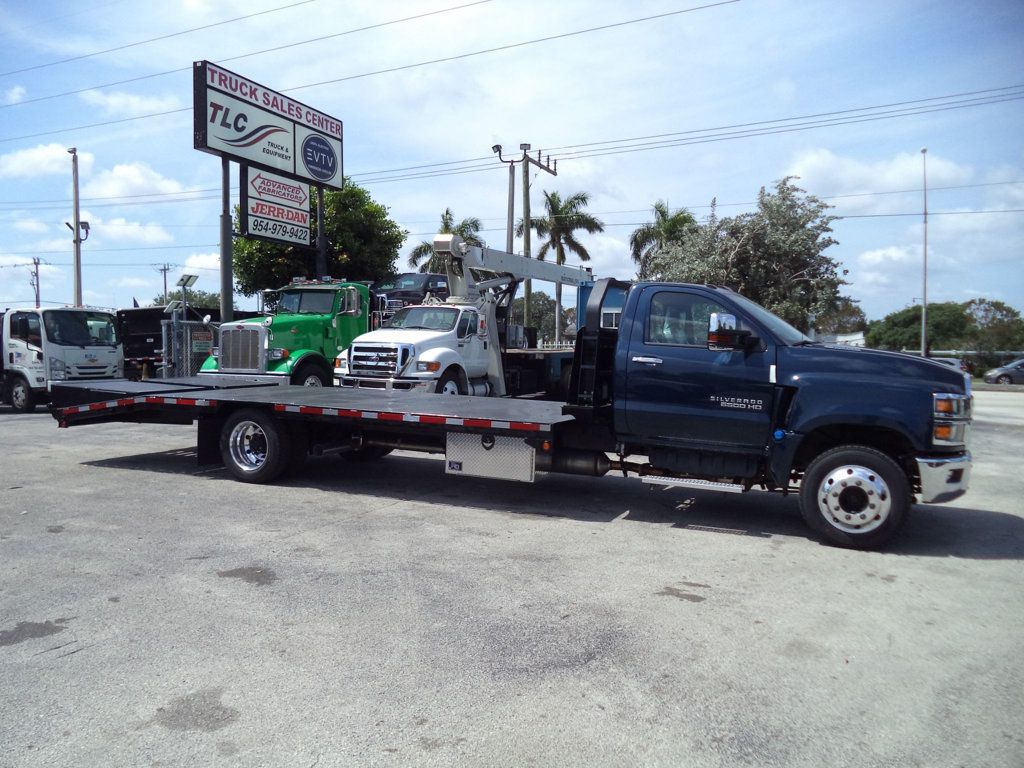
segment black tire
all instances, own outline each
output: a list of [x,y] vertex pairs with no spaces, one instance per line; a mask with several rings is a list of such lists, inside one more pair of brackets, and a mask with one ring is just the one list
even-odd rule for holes
[[1004,385],[1011,384],[1012,380],[1010,376],[1006,375],[1001,375],[996,378],[995,383]]
[[34,394],[26,379],[20,376],[15,376],[11,384],[10,393],[10,399],[12,407],[16,412],[23,413],[32,413],[36,405],[36,399]]
[[345,461],[356,463],[368,462],[378,460],[390,454],[394,449],[381,446],[366,446],[361,448],[343,452],[339,454]]
[[883,545],[897,532],[906,519],[912,500],[908,478],[898,464],[886,454],[866,446],[848,445],[826,451],[814,459],[805,471],[800,490],[800,509],[805,522],[831,544],[854,549],[871,549]]
[[293,374],[290,381],[294,385],[298,385],[310,387],[329,387],[333,386],[333,377],[320,366],[312,362],[301,364]]
[[463,395],[467,394],[458,371],[454,369],[448,369],[438,381],[435,389],[435,393],[442,394],[454,394]]
[[223,463],[236,479],[251,483],[266,483],[278,478],[289,465],[291,454],[291,437],[289,429],[267,413],[256,409],[243,409],[231,415],[226,421],[221,433],[220,450]]

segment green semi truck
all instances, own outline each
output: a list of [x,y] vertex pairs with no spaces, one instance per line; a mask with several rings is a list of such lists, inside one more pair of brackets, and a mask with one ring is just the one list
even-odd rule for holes
[[369,290],[366,284],[332,279],[308,280],[297,278],[288,285],[271,293],[267,304],[270,310],[266,316],[221,323],[219,344],[203,365],[199,373],[217,373],[275,377],[277,381],[313,387],[332,386],[334,361],[339,352],[348,348],[354,338],[370,330],[373,307]]

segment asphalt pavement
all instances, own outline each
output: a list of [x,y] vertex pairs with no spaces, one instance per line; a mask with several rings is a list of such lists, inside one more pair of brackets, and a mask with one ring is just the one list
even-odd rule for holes
[[446,477],[440,459],[405,453],[360,466],[329,458],[313,461],[305,473],[272,486],[241,485],[220,468],[196,468],[192,427],[116,424],[59,429],[48,414],[19,415],[0,409],[0,767],[109,766],[855,766],[1024,766],[1024,501],[1024,391],[978,391],[971,439],[975,462],[971,492],[951,504],[917,506],[899,538],[883,552],[853,552],[822,545],[802,524],[794,498],[652,488],[627,479],[543,476],[535,485]]

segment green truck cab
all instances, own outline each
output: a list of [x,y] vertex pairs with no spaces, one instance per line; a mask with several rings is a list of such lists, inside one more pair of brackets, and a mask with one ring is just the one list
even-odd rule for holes
[[285,377],[289,383],[312,387],[332,386],[334,359],[340,351],[347,349],[353,339],[369,330],[372,311],[370,291],[365,284],[331,279],[307,280],[297,278],[290,284],[274,292],[270,302],[271,310],[266,316],[221,323],[219,344],[203,365],[200,372]]

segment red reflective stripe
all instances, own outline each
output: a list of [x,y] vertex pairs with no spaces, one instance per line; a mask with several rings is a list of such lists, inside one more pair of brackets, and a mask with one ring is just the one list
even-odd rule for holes
[[93,403],[88,406],[88,410],[91,411],[101,410],[106,408],[106,403]]
[[446,424],[446,417],[442,416],[428,415],[419,415],[418,418],[420,423],[427,424],[438,424],[442,425]]
[[274,404],[273,408],[276,412],[277,411],[281,412],[286,410],[286,406],[283,404]]
[[306,406],[299,406],[299,414],[319,415],[323,415],[323,409],[318,407]]
[[189,399],[177,398],[177,405],[196,406],[196,399]]
[[536,431],[540,431],[540,425],[535,423],[517,422],[510,422],[510,428],[516,430]]
[[361,418],[361,412],[357,410],[343,409],[338,409],[338,416],[342,417],[351,418]]
[[164,402],[163,398],[154,396],[148,396],[144,399],[146,403],[155,404],[160,404]]
[[492,420],[482,419],[463,419],[463,425],[467,427],[484,428],[491,428],[492,424]]
[[401,421],[404,419],[404,415],[400,413],[380,412],[378,415],[378,419],[386,421]]
[[117,400],[117,404],[120,406],[128,406],[136,404],[134,398],[125,398]]

